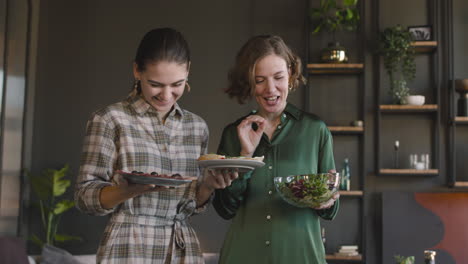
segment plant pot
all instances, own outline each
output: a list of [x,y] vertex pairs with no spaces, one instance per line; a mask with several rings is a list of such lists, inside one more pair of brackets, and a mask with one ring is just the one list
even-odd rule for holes
[[346,51],[344,47],[340,46],[339,42],[330,42],[329,44],[328,42],[328,47],[322,50],[321,53],[321,58],[322,62],[329,63],[344,63],[348,62],[348,59]]
[[410,95],[402,98],[401,102],[403,103],[401,104],[413,105],[420,106],[424,104],[425,102],[425,96],[419,95]]

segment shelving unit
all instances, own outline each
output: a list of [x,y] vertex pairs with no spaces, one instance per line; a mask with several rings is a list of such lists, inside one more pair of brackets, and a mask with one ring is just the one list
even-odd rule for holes
[[[448,159],[447,163],[448,171],[447,183],[449,187],[460,188],[465,191],[468,186],[468,177],[460,177],[460,167],[457,171],[457,163],[466,159],[466,156],[458,160],[457,150],[457,146],[462,146],[463,149],[468,149],[468,144],[460,144],[460,138],[463,138],[463,132],[466,136],[468,121],[468,116],[458,116],[456,109],[456,100],[455,81],[453,80],[460,78],[461,74],[463,78],[467,78],[468,71],[462,69],[458,69],[458,76],[456,76],[455,71],[456,64],[455,47],[454,35],[465,35],[464,42],[459,42],[459,45],[463,46],[466,42],[467,36],[463,28],[458,28],[459,31],[455,32],[454,27],[454,13],[453,1],[448,1],[447,6],[449,21],[447,22],[445,31],[447,36],[447,43],[444,47],[445,54],[448,58],[448,80],[450,81],[448,99],[448,122],[447,126],[448,144]],[[457,54],[458,57],[464,54]],[[462,173],[467,173],[461,169]],[[462,37],[459,41],[464,39]]]
[[382,175],[421,175],[432,176],[436,176],[439,174],[439,170],[437,169],[428,169],[424,170],[410,169],[380,169],[379,173]]
[[[396,176],[400,175],[413,176],[435,176],[439,175],[439,153],[438,149],[439,141],[439,130],[438,125],[440,122],[440,113],[439,109],[440,101],[440,94],[439,83],[437,75],[438,69],[438,55],[437,51],[438,45],[438,41],[418,41],[411,44],[415,48],[416,56],[429,56],[431,61],[431,66],[430,70],[432,78],[431,86],[426,89],[434,89],[434,101],[420,106],[412,105],[378,104],[376,111],[376,121],[377,130],[376,137],[377,141],[376,148],[376,171],[378,176]],[[403,115],[415,118],[421,114],[429,114],[435,128],[432,138],[431,149],[431,163],[433,168],[426,170],[418,170],[406,168],[382,168],[381,137],[381,129],[384,116],[394,115],[393,119],[399,118]],[[376,79],[377,83],[376,102],[381,102],[381,94],[380,71],[376,71],[377,75]],[[380,67],[380,56],[375,62],[375,67]],[[426,133],[431,133],[432,129],[428,128]],[[387,152],[391,154],[393,150]]]
[[454,122],[457,124],[468,124],[468,117],[464,117],[458,116],[454,118]]
[[362,255],[356,256],[352,256],[344,257],[332,255],[326,255],[326,260],[330,260],[345,261],[353,261],[362,262],[362,259],[363,261]]
[[350,126],[328,126],[329,130],[333,133],[331,134],[360,134],[364,133],[364,127]]
[[438,111],[438,105],[434,104],[430,104],[426,105],[422,105],[420,106],[412,105],[380,105],[380,109],[382,113],[389,112],[434,112]]
[[365,194],[364,193],[363,191],[355,190],[353,191],[339,191],[341,197],[342,196],[350,196],[361,197]]
[[437,49],[438,43],[437,41],[417,41],[412,43],[412,46],[414,46],[417,53],[426,53],[435,51]]
[[[363,63],[366,50],[364,3],[360,1],[359,6],[361,15],[360,28],[353,37],[358,41],[352,41],[354,47],[348,50],[353,52],[348,63],[320,63],[317,56],[310,56],[312,46],[317,51],[321,48],[316,45],[309,45],[311,39],[315,38],[310,33],[310,21],[307,21],[305,36],[306,42],[305,76],[308,82],[308,86],[305,90],[305,99],[304,103],[306,111],[317,114],[324,120],[333,136],[335,149],[335,162],[337,170],[341,170],[342,160],[336,156],[348,157],[351,161],[351,191],[339,190],[342,210],[355,208],[356,217],[352,216],[347,216],[352,223],[354,232],[332,234],[333,230],[339,230],[339,228],[333,228],[333,225],[341,226],[339,217],[346,217],[341,215],[331,222],[327,221],[322,222],[322,226],[326,226],[327,240],[327,254],[326,259],[328,263],[365,263],[366,244],[365,239],[365,182],[364,168],[365,164],[364,138],[366,130],[365,111],[364,101],[365,97],[365,64]],[[321,102],[317,102],[322,110],[330,106],[319,104],[324,101],[335,103],[339,102],[340,108],[347,107],[347,115],[340,114],[330,115],[332,120],[325,118],[320,114],[313,111],[312,107],[318,107],[311,99],[320,98]],[[331,254],[337,250],[339,245],[348,245],[356,244],[361,255],[344,257]],[[362,120],[364,126],[351,126],[351,121]],[[306,17],[312,3],[316,4],[320,2],[307,0]],[[347,93],[351,95],[346,100],[339,101],[335,100]],[[340,141],[352,145],[349,149],[347,145],[341,145]],[[315,40],[311,43],[320,43]],[[341,90],[342,84],[346,86]],[[348,44],[343,44],[349,48]]]
[[350,63],[352,64],[346,63],[313,63],[311,64],[307,64],[307,69],[310,74],[355,74],[360,73],[362,72],[364,68],[364,64],[360,63]]

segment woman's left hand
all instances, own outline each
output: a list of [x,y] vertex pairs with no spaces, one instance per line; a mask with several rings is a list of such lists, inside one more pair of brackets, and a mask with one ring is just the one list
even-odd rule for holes
[[[313,208],[318,210],[327,209],[333,206],[336,201],[337,200],[338,200],[340,196],[339,192],[336,192],[332,197],[332,198],[325,203],[317,207]],[[329,173],[336,173],[336,170],[334,169],[332,169],[327,172]],[[337,181],[340,182],[340,178],[339,175]]]
[[203,206],[209,198],[216,189],[223,189],[231,185],[232,181],[238,178],[238,169],[205,169],[203,179],[198,187],[197,194],[197,206]]
[[340,196],[339,192],[336,192],[332,197],[332,198],[325,203],[317,207],[313,208],[314,209],[318,210],[327,209],[333,206],[336,201],[337,200],[338,200]]
[[204,184],[211,189],[223,189],[231,185],[232,181],[233,181],[238,178],[238,170],[236,169],[206,169],[205,171],[204,180],[202,184]]

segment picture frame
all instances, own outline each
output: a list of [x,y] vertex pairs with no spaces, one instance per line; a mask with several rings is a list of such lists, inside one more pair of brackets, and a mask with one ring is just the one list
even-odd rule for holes
[[414,41],[432,41],[433,37],[432,26],[430,25],[420,25],[418,26],[409,26],[408,29],[412,36]]

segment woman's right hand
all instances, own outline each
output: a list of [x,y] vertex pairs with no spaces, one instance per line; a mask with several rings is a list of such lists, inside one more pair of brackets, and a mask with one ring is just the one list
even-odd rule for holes
[[[241,150],[240,155],[246,157],[252,157],[254,152],[258,145],[265,129],[265,119],[258,115],[250,115],[243,120],[237,127],[238,136],[240,141],[241,146]],[[258,127],[255,131],[252,126],[255,122]]]
[[140,184],[130,183],[121,175],[115,175],[117,176],[114,182],[116,183],[116,184],[119,188],[121,190],[125,193],[131,196],[130,198],[132,198],[138,196],[142,194],[151,192],[165,190],[169,188],[165,186],[160,186],[153,184]]
[[102,189],[100,193],[100,198],[101,206],[106,209],[110,209],[127,200],[145,193],[164,190],[169,188],[164,186],[159,186],[152,184],[134,184],[130,183],[120,175],[115,175],[112,180],[116,185],[107,186]]

